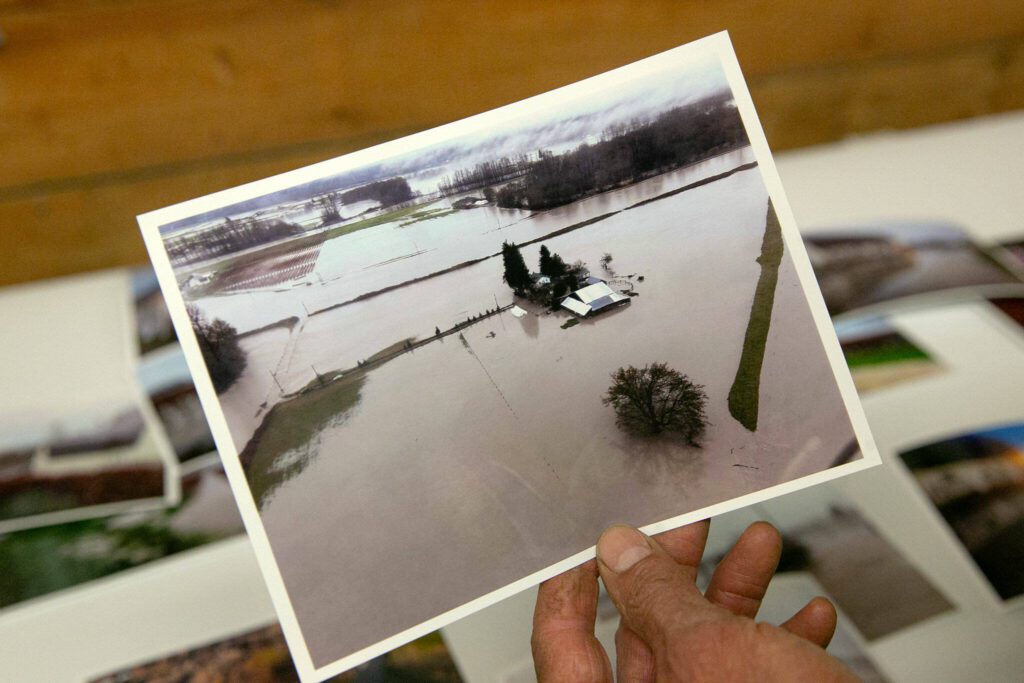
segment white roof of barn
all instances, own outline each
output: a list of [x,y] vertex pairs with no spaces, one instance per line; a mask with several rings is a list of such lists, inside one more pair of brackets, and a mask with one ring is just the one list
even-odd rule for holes
[[616,294],[605,282],[599,282],[577,290],[572,294],[577,297],[585,304],[589,304],[595,300],[604,297]]
[[577,315],[584,316],[590,313],[591,310],[589,305],[583,303],[571,297],[567,297],[562,301],[561,305]]

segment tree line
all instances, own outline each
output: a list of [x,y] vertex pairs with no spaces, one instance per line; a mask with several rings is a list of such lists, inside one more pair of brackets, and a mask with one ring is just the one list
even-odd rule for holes
[[458,169],[452,175],[444,177],[439,183],[439,189],[442,194],[448,196],[487,187],[519,177],[525,173],[529,166],[529,158],[525,155],[520,155],[512,158],[502,157],[496,160],[484,161],[469,169]]
[[[616,124],[604,130],[598,142],[582,144],[571,151],[557,155],[549,150],[540,150],[536,156],[522,155],[481,162],[469,169],[459,169],[439,182],[439,191],[448,195],[483,189],[488,200],[504,208],[545,209],[567,204],[582,197],[689,164],[715,153],[749,143],[741,118],[730,93],[724,92],[663,112],[652,120]],[[507,183],[503,188],[493,189],[498,183]]]
[[404,177],[400,176],[372,182],[350,190],[326,193],[312,199],[312,205],[320,210],[322,224],[328,225],[342,221],[341,210],[343,206],[369,200],[379,202],[381,207],[385,208],[404,203],[414,199],[416,195]]
[[339,193],[341,201],[346,204],[351,204],[367,200],[377,200],[384,208],[409,201],[416,197],[408,182],[404,177],[399,176],[369,183],[353,189]]
[[301,234],[305,231],[301,226],[275,218],[263,218],[249,216],[241,219],[228,218],[200,232],[166,239],[165,244],[171,262],[176,265],[192,263],[227,255],[246,249],[266,244]]
[[730,94],[721,94],[664,112],[652,121],[617,126],[607,129],[599,142],[581,145],[572,151],[558,155],[546,150],[530,163],[522,177],[497,191],[497,205],[506,208],[546,209],[563,205],[589,195],[689,164],[713,154],[749,143],[742,122]]

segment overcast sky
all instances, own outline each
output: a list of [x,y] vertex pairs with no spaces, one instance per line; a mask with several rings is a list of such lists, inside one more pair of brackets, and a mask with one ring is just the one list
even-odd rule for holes
[[[487,159],[533,153],[543,148],[561,152],[583,143],[596,141],[602,132],[614,124],[627,123],[635,119],[647,120],[670,108],[692,102],[729,87],[718,56],[709,52],[689,52],[645,63],[631,69],[628,78],[614,78],[595,87],[576,88],[548,101],[511,121],[434,143],[414,152],[401,153],[359,169],[352,169],[336,175],[337,182],[328,189],[338,190],[397,175],[409,175],[431,169],[437,173],[449,174],[460,168],[467,168]],[[307,198],[325,192],[324,181],[294,187],[235,205],[212,210],[162,226],[161,231],[165,236],[215,219],[240,215],[279,204]]]

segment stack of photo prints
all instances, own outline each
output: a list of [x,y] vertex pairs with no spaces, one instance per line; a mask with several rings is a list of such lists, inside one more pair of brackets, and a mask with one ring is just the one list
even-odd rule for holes
[[[711,516],[775,522],[786,540],[777,586],[794,600],[826,593],[840,607],[840,634],[830,648],[866,680],[886,679],[870,658],[871,643],[958,610],[958,584],[922,561],[857,490],[866,477],[893,479],[913,500],[903,519],[941,540],[941,551],[998,606],[1024,593],[1024,412],[992,411],[961,427],[920,407],[971,382],[973,338],[1024,355],[1024,242],[983,248],[946,223],[880,223],[798,232],[729,39],[721,33],[590,79],[442,127],[138,217],[155,272],[110,273],[12,289],[0,301],[28,332],[36,371],[8,369],[21,396],[8,396],[0,439],[0,592],[0,608],[238,533],[244,521],[281,623],[183,653],[160,652],[98,681],[259,678],[263,680],[459,680],[438,630],[593,557],[596,538],[612,522],[630,523],[652,534]],[[902,411],[918,416],[906,434],[872,424],[884,452],[875,445],[860,398],[900,423]],[[90,372],[107,377],[95,402],[69,401],[53,387],[90,383]],[[55,335],[56,310],[83,321],[89,298],[88,325]]]
[[241,532],[242,525],[184,359],[151,269],[135,271],[119,270],[12,287],[0,292],[0,307],[6,320],[4,349],[17,352],[19,360],[0,369],[5,389],[0,407],[0,610]]

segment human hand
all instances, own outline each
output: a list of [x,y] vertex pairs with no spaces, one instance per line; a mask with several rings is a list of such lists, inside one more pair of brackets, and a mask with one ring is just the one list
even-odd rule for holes
[[540,681],[603,683],[613,681],[609,658],[594,635],[599,574],[622,617],[616,636],[617,680],[623,682],[714,680],[719,681],[856,681],[852,673],[824,651],[835,631],[837,615],[833,606],[824,598],[814,598],[780,627],[753,621],[782,552],[780,535],[771,525],[761,522],[751,525],[719,564],[704,595],[696,587],[695,581],[710,526],[705,520],[650,538],[631,528],[617,525],[605,531],[598,543],[598,558],[541,584],[535,610],[532,643],[536,671]]

